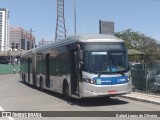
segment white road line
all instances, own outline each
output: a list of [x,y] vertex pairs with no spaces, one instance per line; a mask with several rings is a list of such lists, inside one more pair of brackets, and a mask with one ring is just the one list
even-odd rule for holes
[[[5,117],[9,120],[16,120],[11,117]],[[0,111],[5,111],[1,106],[0,107]]]

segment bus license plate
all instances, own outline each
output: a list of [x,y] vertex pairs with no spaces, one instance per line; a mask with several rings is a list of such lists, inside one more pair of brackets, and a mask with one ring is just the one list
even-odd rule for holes
[[108,94],[116,94],[117,92],[117,90],[111,90],[113,91],[108,91]]

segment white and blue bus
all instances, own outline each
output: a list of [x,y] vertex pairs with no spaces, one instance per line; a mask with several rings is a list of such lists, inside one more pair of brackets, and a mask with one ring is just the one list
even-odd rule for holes
[[38,47],[28,51],[21,56],[20,74],[23,81],[37,87],[41,88],[42,90],[46,89],[52,91],[63,94],[67,96],[80,99],[80,98],[99,97],[107,97],[126,94],[131,93],[132,89],[132,84],[131,77],[129,69],[129,65],[127,52],[126,47],[124,41],[115,37],[111,35],[97,34],[93,34],[91,35],[79,35],[71,36],[59,41],[57,41],[47,45]]

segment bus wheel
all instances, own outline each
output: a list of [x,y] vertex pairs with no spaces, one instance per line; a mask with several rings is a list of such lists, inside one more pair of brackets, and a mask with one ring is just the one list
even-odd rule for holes
[[105,99],[108,101],[110,101],[110,96],[106,96]]
[[63,85],[63,94],[66,100],[69,101],[70,97],[69,96],[69,88],[68,83],[65,82]]
[[40,90],[43,91],[44,91],[44,86],[42,76],[40,79]]
[[110,99],[112,97],[108,96],[107,95],[106,99]]

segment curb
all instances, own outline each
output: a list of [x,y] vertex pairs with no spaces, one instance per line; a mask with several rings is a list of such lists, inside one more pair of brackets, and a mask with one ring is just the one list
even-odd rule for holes
[[129,99],[138,101],[150,103],[160,105],[160,102],[158,101],[154,101],[141,98],[137,97],[127,96],[120,96],[120,97]]

